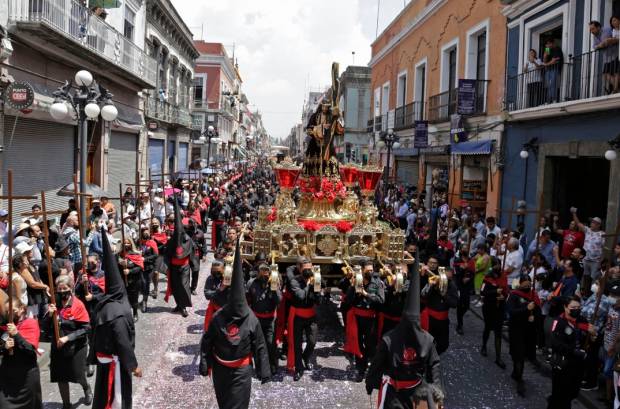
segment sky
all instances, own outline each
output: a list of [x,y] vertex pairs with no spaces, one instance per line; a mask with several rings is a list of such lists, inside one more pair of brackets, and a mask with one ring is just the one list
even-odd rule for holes
[[375,38],[377,23],[377,8],[379,3],[379,34],[410,0],[171,0],[193,34],[195,39],[224,43],[230,56],[234,49],[243,81],[242,89],[249,98],[251,111],[262,111],[265,127],[271,136],[278,139],[286,137],[293,126],[301,121],[301,113],[305,97],[309,91],[322,90],[331,83],[331,62],[340,62],[341,73],[349,65],[353,65],[353,50],[355,54],[355,65],[366,65],[370,59],[370,45]]

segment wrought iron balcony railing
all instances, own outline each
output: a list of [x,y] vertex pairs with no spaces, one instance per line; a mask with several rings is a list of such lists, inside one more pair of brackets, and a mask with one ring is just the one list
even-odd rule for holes
[[156,85],[157,62],[122,34],[100,18],[96,16],[80,2],[73,0],[9,0],[8,15],[9,26],[14,25],[32,28],[32,24],[43,26],[61,35],[60,39],[65,43],[68,39],[76,44],[92,52],[95,57],[100,57],[130,73],[153,87]]

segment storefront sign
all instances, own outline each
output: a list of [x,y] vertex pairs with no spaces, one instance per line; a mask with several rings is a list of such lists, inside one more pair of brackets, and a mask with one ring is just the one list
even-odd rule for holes
[[13,82],[6,87],[5,94],[5,102],[10,107],[17,110],[21,110],[29,108],[33,104],[34,100],[34,90],[30,84],[25,82]]
[[416,148],[424,148],[428,146],[428,121],[415,121],[415,125],[414,146]]
[[443,145],[441,146],[431,146],[424,148],[420,149],[419,152],[420,154],[431,155],[442,155],[449,154],[450,152],[450,145]]
[[464,125],[462,116],[459,114],[454,114],[451,116],[451,120],[450,135],[451,143],[458,143],[467,141],[467,134]]
[[476,109],[475,105],[476,99],[476,80],[468,79],[458,79],[457,113],[463,115],[471,115],[475,113]]

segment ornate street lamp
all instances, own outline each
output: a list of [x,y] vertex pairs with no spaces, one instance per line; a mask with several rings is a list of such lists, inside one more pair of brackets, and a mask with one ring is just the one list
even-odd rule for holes
[[384,189],[383,195],[384,199],[387,195],[390,169],[390,157],[393,149],[398,149],[400,146],[399,140],[400,138],[397,134],[396,135],[391,127],[385,132],[381,132],[380,136],[380,140],[378,141],[377,146],[380,149],[387,148],[387,162],[386,167]]
[[[119,112],[112,101],[113,95],[106,89],[94,81],[91,73],[85,70],[81,70],[76,73],[73,81],[65,81],[65,84],[53,93],[54,101],[50,108],[50,115],[57,120],[63,120],[69,115],[71,107],[78,118],[78,134],[80,142],[80,192],[86,192],[87,182],[86,178],[87,156],[87,120],[97,121],[100,115],[103,120],[111,122],[117,118]],[[86,220],[86,211],[85,200],[80,200],[82,220]],[[73,83],[77,84],[75,89]]]

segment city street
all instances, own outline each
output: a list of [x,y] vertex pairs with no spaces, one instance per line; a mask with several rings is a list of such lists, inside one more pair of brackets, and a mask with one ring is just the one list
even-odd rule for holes
[[[170,313],[171,307],[163,302],[164,286],[160,283],[161,294],[136,325],[136,353],[144,375],[141,379],[134,378],[134,408],[149,409],[217,409],[211,381],[198,375],[199,348],[206,301],[201,291],[194,298],[194,312],[186,319]],[[525,399],[517,396],[510,375],[511,366],[506,343],[504,343],[504,360],[509,366],[504,372],[496,366],[491,358],[482,358],[478,351],[482,329],[482,321],[470,312],[466,318],[465,336],[459,336],[452,330],[450,349],[441,357],[443,381],[447,395],[446,409],[541,409],[546,407],[546,397],[551,391],[550,379],[528,365],[524,376],[527,383],[527,395]],[[341,351],[342,331],[334,303],[328,302],[319,308],[319,340],[316,351],[317,369],[304,375],[301,381],[293,382],[292,377],[283,373],[284,360],[280,362],[280,372],[271,383],[261,386],[259,381],[254,380],[250,407],[255,409],[326,408],[375,408],[377,393],[373,394],[371,403],[362,383],[353,383],[354,371],[348,369],[348,362]],[[41,376],[46,409],[61,409],[58,387],[49,383],[49,371],[43,366]],[[202,263],[199,289],[202,289],[210,267],[210,263]],[[72,402],[76,403],[82,397],[79,385],[72,385]],[[573,409],[586,408],[575,400]]]

